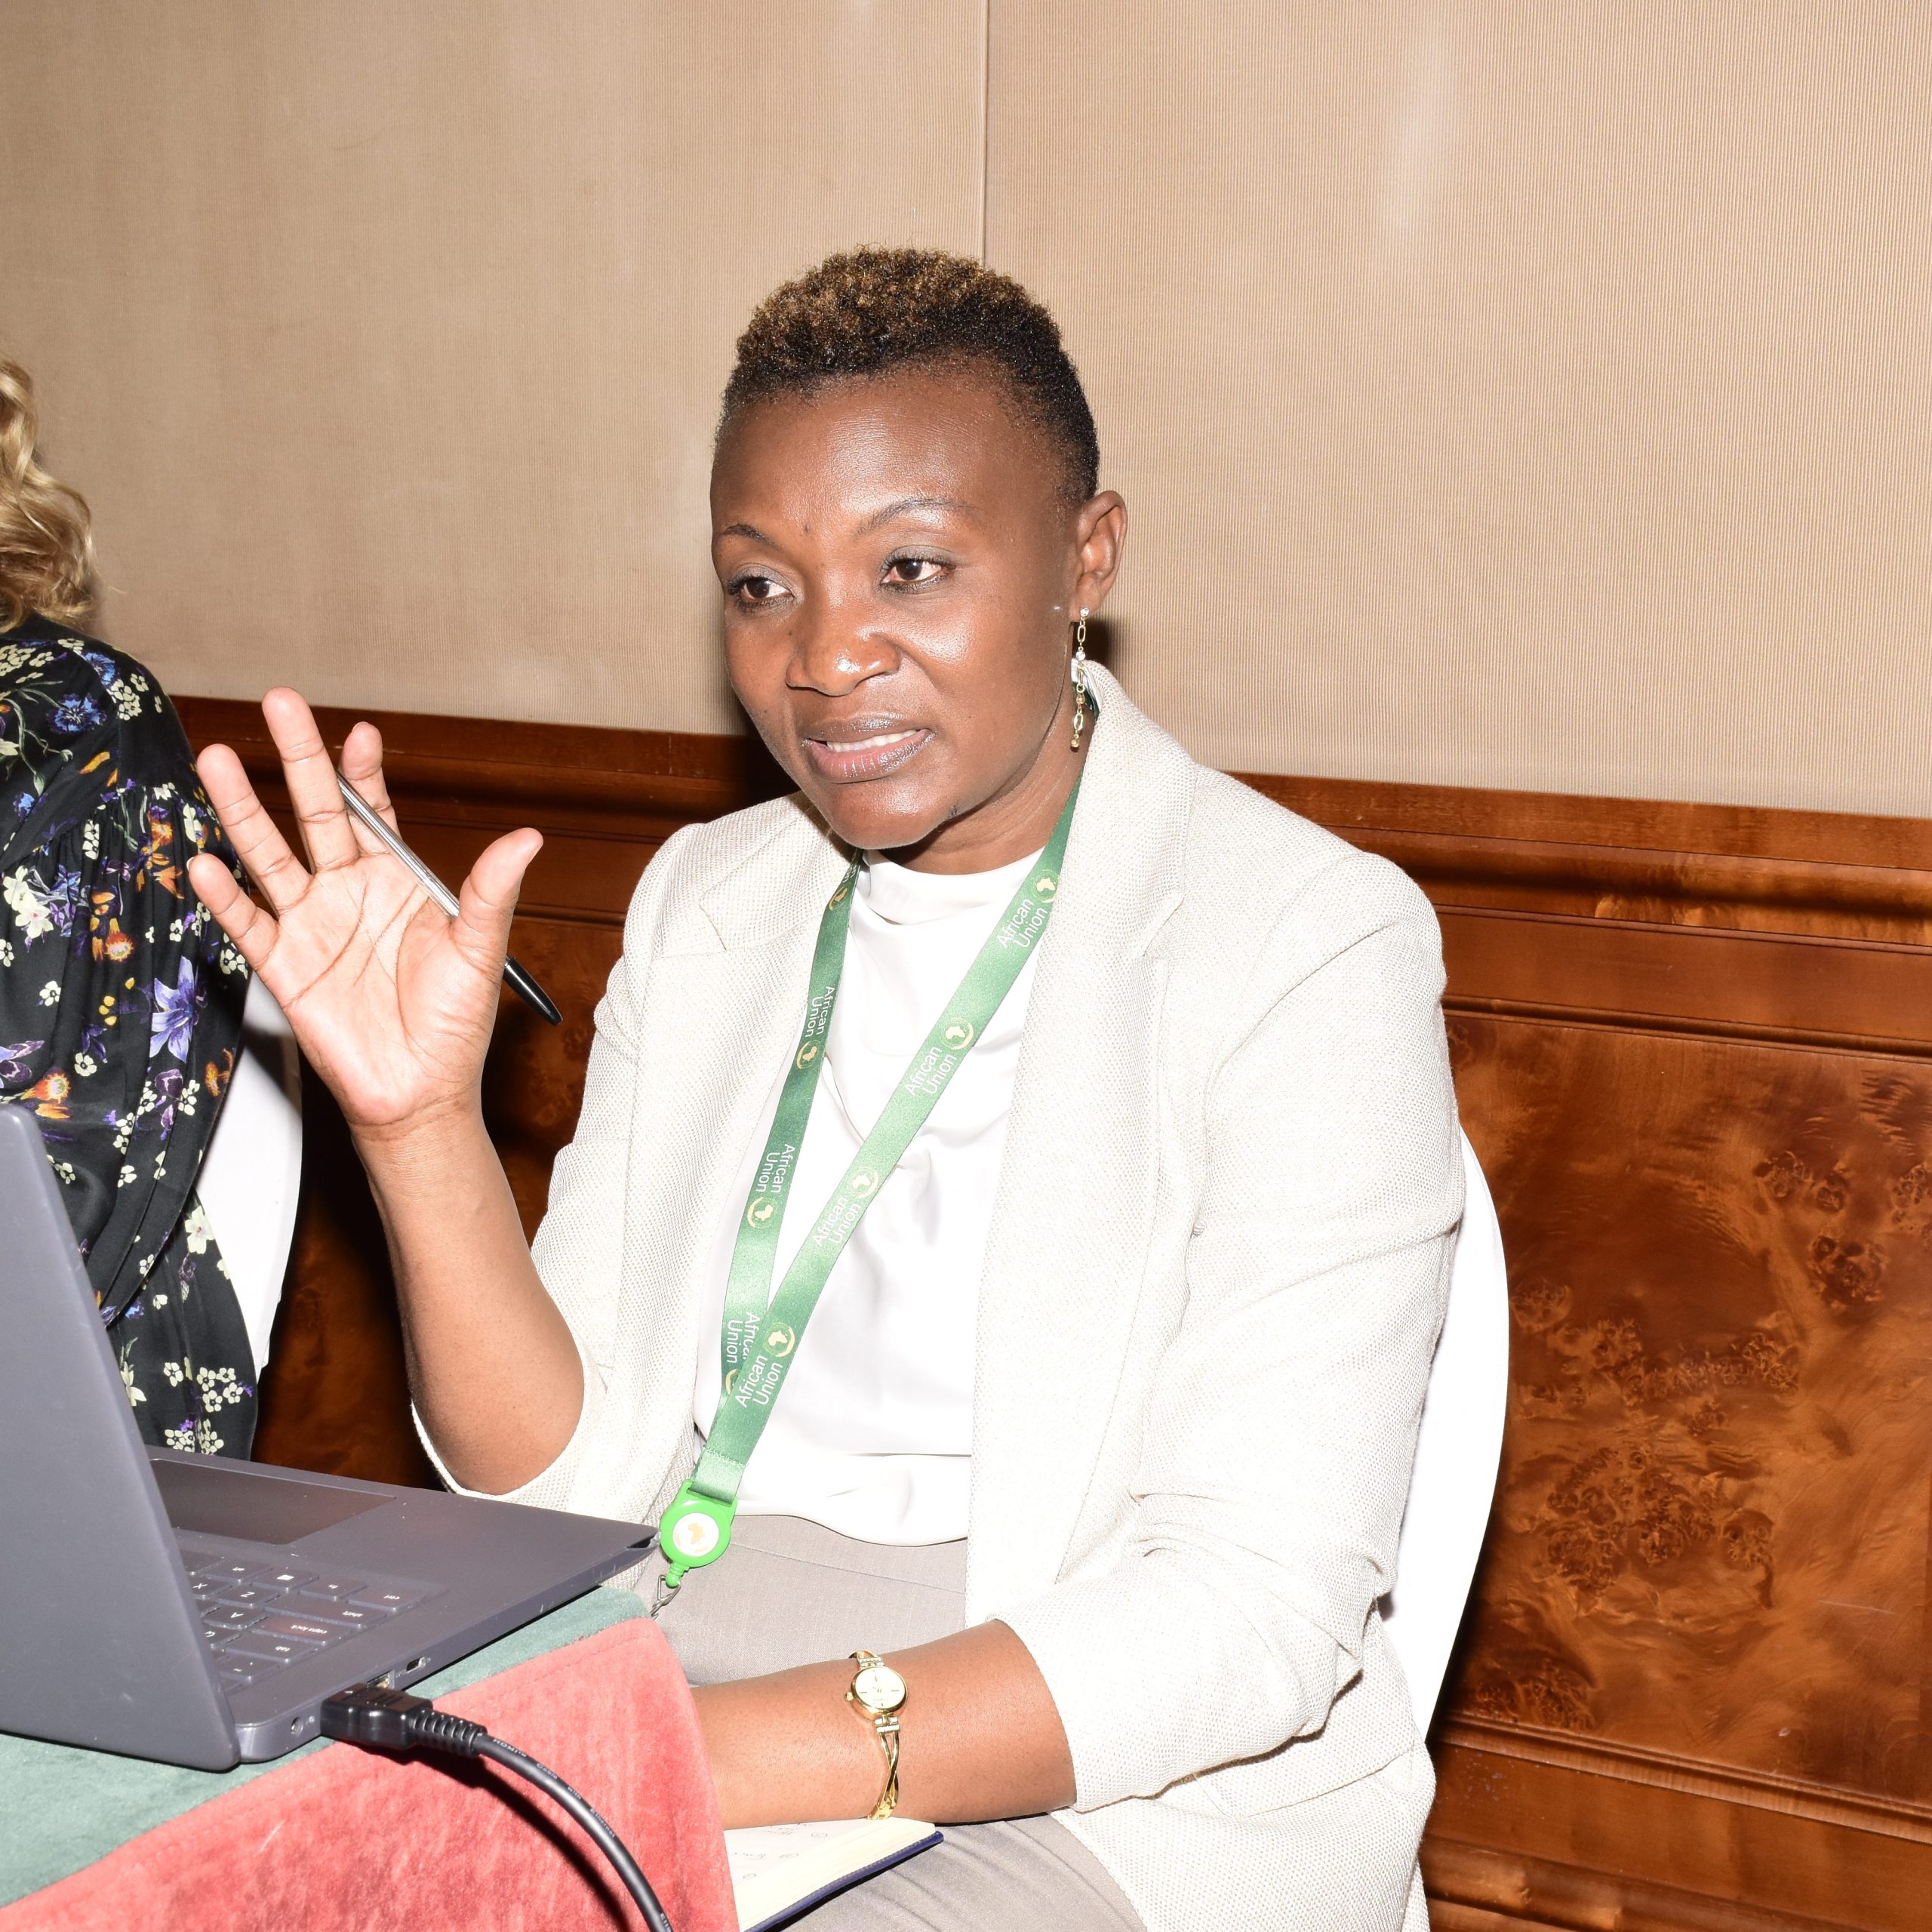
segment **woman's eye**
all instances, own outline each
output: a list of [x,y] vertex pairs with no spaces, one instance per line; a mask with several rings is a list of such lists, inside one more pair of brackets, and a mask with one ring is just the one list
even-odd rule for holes
[[903,585],[921,584],[935,581],[944,574],[946,567],[938,560],[925,557],[904,556],[891,558],[884,568],[887,582]]
[[735,578],[729,586],[731,595],[742,604],[757,605],[774,601],[783,594],[783,586],[775,578],[755,573]]

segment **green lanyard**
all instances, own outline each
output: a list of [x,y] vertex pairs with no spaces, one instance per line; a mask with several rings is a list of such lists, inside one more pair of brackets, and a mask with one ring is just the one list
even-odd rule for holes
[[658,1535],[669,1563],[663,1587],[675,1591],[688,1571],[715,1561],[728,1548],[744,1470],[770,1417],[811,1315],[838,1258],[866,1211],[1011,988],[1049,924],[1078,790],[1077,781],[1038,865],[1032,868],[905,1072],[774,1294],[771,1287],[789,1186],[812,1106],[843,968],[858,858],[855,857],[823,912],[814,952],[804,1021],[737,1232],[728,1282],[721,1335],[722,1392],[706,1447],[694,1473],[660,1520]]

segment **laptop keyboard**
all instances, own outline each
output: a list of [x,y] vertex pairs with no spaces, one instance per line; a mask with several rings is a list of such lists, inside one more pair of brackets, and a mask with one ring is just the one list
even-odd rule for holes
[[372,1580],[302,1562],[291,1555],[286,1561],[251,1560],[182,1544],[180,1552],[208,1643],[224,1687],[238,1688],[373,1627],[441,1593],[435,1586],[384,1579]]

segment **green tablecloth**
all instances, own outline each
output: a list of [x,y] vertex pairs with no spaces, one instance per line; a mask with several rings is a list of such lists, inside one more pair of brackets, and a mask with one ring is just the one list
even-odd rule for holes
[[[268,1775],[310,1752],[343,1748],[321,1740],[270,1762],[213,1774],[0,1734],[0,1905],[6,1905],[86,1867],[129,1841],[251,1780]],[[642,1601],[629,1591],[602,1587],[411,1687],[415,1695],[438,1697],[645,1612]]]

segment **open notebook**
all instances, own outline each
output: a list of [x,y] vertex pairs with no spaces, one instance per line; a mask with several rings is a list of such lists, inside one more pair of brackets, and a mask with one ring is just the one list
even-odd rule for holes
[[931,1824],[896,1817],[882,1820],[838,1820],[728,1830],[724,1837],[740,1932],[772,1932],[823,1900],[941,1842],[942,1834]]

